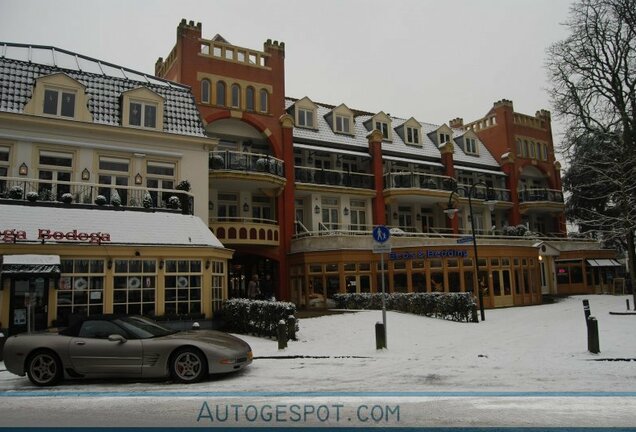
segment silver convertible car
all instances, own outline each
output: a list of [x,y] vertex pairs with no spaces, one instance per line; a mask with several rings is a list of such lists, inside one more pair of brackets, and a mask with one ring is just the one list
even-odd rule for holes
[[110,316],[87,317],[60,332],[45,332],[15,335],[8,338],[4,348],[4,360],[6,369],[10,372],[22,376],[27,375],[33,384],[40,386],[54,385],[64,378],[100,378],[109,377],[152,378],[171,377],[175,382],[188,383],[198,382],[212,373],[225,373],[240,370],[252,362],[252,352],[250,346],[241,339],[219,331],[207,330],[177,331],[168,329],[145,317],[131,316],[120,317]]

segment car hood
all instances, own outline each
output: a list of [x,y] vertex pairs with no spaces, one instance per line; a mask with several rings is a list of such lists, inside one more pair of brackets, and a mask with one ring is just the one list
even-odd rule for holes
[[169,335],[161,337],[161,339],[171,339],[169,340],[177,339],[204,342],[229,348],[236,348],[240,346],[244,346],[249,349],[249,345],[241,339],[230,334],[213,330],[194,330],[192,331],[182,331]]

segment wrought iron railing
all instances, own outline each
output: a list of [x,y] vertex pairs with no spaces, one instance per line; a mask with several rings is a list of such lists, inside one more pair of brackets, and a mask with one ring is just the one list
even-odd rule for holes
[[435,190],[441,190],[452,191],[455,185],[455,180],[451,177],[427,173],[417,172],[390,172],[384,174],[384,185],[385,189],[402,188],[415,188]]
[[297,166],[295,169],[295,178],[296,182],[347,187],[367,189],[374,189],[374,178],[373,174],[353,172],[349,171],[326,169],[310,167],[301,167]]
[[247,172],[257,172],[276,175],[277,176],[283,177],[285,174],[283,161],[270,155],[244,152],[230,151],[211,151],[209,157],[209,170],[214,171],[225,170]]
[[531,202],[544,201],[558,203],[564,203],[563,194],[561,190],[541,188],[531,188],[518,191],[519,202]]

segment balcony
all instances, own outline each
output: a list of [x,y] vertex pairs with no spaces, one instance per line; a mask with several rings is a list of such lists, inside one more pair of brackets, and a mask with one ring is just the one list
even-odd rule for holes
[[311,167],[297,167],[295,169],[295,179],[297,183],[302,183],[316,185],[320,185],[349,188],[354,188],[372,190],[374,189],[374,176],[371,174],[346,171],[339,170],[323,169]]
[[248,189],[259,188],[279,188],[284,186],[286,182],[284,162],[281,160],[269,155],[245,152],[229,151],[212,151],[209,156],[209,164],[210,178],[215,178],[217,187],[221,189],[225,187],[244,187]]
[[531,189],[525,189],[518,192],[519,207],[522,214],[547,212],[552,213],[561,213],[564,209],[564,201],[563,194],[561,190],[541,188],[533,188]]
[[[194,198],[192,193],[180,190],[149,188],[142,186],[111,185],[83,182],[75,182],[48,180],[41,180],[29,178],[0,177],[0,200],[15,200],[32,202],[47,205],[66,205],[86,207],[118,207],[126,209],[142,208],[153,209],[180,210],[188,214],[193,214],[194,206]],[[174,196],[178,199],[170,199]]]
[[209,222],[209,226],[219,240],[225,245],[279,246],[280,242],[280,235],[278,222],[274,220],[250,218],[227,217],[221,218],[210,218]]

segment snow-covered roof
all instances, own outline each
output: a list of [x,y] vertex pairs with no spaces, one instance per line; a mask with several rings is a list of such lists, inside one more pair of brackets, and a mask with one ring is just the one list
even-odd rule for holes
[[[333,109],[333,107],[314,102],[317,107],[315,128],[294,127],[293,132],[295,147],[299,147],[297,143],[308,143],[318,146],[324,147],[324,151],[330,151],[330,147],[338,147],[364,151],[368,153],[368,141],[367,136],[370,131],[364,126],[365,122],[374,117],[374,115],[353,110],[357,114],[354,118],[353,135],[335,133],[325,118]],[[382,154],[418,160],[437,162],[441,164],[441,155],[437,146],[428,135],[437,130],[441,126],[418,121],[422,129],[421,133],[422,145],[407,144],[395,130],[409,120],[390,116],[392,132],[392,142],[382,143]],[[456,142],[453,157],[456,163],[475,166],[496,171],[502,171],[499,164],[481,141],[477,137],[478,155],[467,155]],[[459,129],[452,129],[454,140],[464,135],[466,131]],[[288,97],[285,101],[285,107],[288,111],[297,101]]]
[[107,244],[128,245],[194,246],[224,248],[222,244],[202,221],[196,216],[165,212],[121,211],[98,209],[82,209],[38,206],[0,205],[0,221],[2,230],[26,231],[26,240],[39,241],[39,230],[50,230],[50,233],[56,232],[67,233],[78,232],[69,239],[46,238],[46,243],[57,243],[78,242],[74,237],[82,233],[90,234],[95,233],[108,234],[110,238]]

